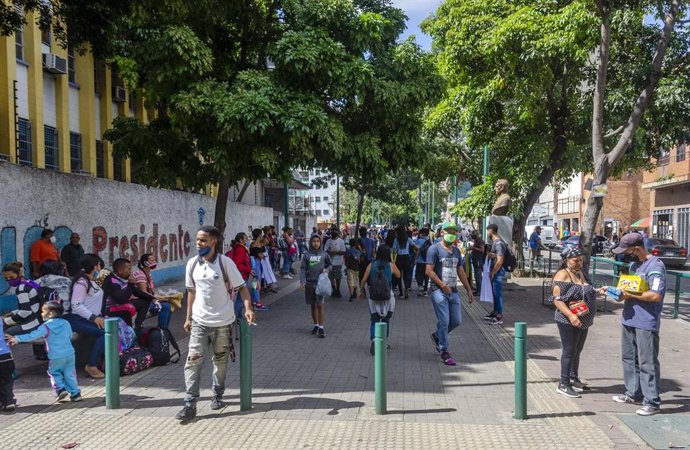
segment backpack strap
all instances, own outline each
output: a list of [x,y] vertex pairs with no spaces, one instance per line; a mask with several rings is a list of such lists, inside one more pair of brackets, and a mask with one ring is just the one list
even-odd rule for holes
[[193,273],[195,269],[198,264],[198,257],[196,257],[189,271],[189,277],[192,281],[192,283],[195,287],[195,285],[193,277]]
[[[172,333],[169,329],[165,328],[161,328],[162,331],[168,339],[175,351],[175,354],[171,355],[170,360],[170,362],[175,363],[179,362],[181,355],[180,349]],[[173,355],[175,355],[176,353],[176,357],[177,358],[173,359]]]

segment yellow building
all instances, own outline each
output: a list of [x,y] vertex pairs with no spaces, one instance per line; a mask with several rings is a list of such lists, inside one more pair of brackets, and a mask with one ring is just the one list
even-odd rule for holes
[[129,160],[112,160],[112,145],[103,139],[103,134],[118,116],[136,116],[145,121],[148,117],[142,100],[129,94],[113,69],[103,61],[96,61],[91,53],[81,55],[70,48],[62,48],[49,30],[39,29],[34,13],[27,13],[26,24],[12,36],[0,37],[0,159],[36,168],[87,175],[127,182],[132,181]]

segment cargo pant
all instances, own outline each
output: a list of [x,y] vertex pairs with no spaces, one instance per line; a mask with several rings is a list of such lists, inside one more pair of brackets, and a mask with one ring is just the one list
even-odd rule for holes
[[213,352],[212,359],[213,363],[212,386],[214,396],[222,396],[225,389],[225,382],[228,359],[235,361],[235,355],[232,337],[232,324],[216,327],[204,326],[193,320],[189,344],[189,351],[184,369],[186,389],[185,404],[195,404],[200,394],[200,386],[201,370],[206,353],[210,347]]

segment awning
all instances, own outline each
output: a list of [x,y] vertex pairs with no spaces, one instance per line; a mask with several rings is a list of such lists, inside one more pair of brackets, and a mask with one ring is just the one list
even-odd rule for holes
[[651,223],[651,216],[643,218],[642,218],[632,223],[631,226],[633,228],[646,228],[650,227]]

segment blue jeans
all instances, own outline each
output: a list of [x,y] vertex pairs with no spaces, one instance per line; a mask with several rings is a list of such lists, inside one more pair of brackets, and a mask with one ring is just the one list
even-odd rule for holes
[[505,269],[501,268],[495,275],[492,281],[492,285],[494,298],[494,312],[498,315],[503,315],[503,296],[502,292]]
[[638,399],[643,398],[643,405],[660,406],[660,366],[658,358],[659,348],[659,333],[623,325],[622,330],[622,360],[624,380],[627,397]]
[[76,314],[66,314],[64,317],[70,324],[73,331],[77,333],[97,337],[97,339],[93,346],[89,356],[88,363],[89,366],[97,366],[98,362],[102,359],[105,352],[105,333],[104,329],[100,329],[96,324]]
[[446,294],[440,289],[435,289],[431,294],[430,298],[432,302],[437,319],[436,336],[439,342],[438,349],[441,353],[448,350],[448,334],[460,325],[462,318],[459,293],[455,290],[450,294]]
[[281,251],[282,259],[282,270],[283,274],[289,274],[292,265],[292,261],[288,251]]
[[57,394],[64,389],[73,396],[79,394],[80,390],[77,381],[75,365],[75,356],[73,355],[61,358],[51,359],[49,363],[48,372],[51,382],[51,384],[56,394]]
[[161,307],[158,311],[153,301],[148,309],[153,313],[157,313],[158,317],[158,326],[161,328],[169,329],[169,327],[171,316],[170,304],[167,302],[160,302]]

